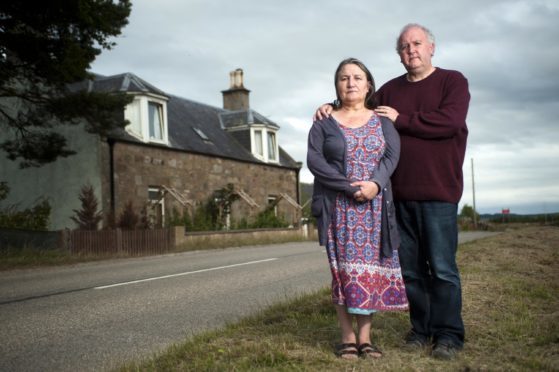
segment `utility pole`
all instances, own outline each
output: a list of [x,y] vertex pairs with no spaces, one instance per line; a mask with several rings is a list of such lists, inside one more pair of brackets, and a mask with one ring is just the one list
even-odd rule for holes
[[474,160],[475,159],[471,158],[471,164],[472,184],[473,204],[473,219],[474,229],[477,229],[477,219],[476,204],[475,191],[474,172]]

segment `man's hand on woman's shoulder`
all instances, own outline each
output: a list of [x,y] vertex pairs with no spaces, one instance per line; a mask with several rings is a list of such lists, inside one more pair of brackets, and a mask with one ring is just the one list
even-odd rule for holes
[[315,113],[313,117],[313,122],[329,117],[333,110],[333,108],[332,104],[328,103],[326,103],[319,107]]

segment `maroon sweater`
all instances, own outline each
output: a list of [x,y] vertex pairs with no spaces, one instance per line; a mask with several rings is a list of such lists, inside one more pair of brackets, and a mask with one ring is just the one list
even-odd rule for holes
[[401,153],[399,163],[392,177],[394,196],[395,201],[438,201],[458,203],[463,191],[463,177],[462,168],[465,154],[468,131],[466,123],[466,119],[470,97],[467,80],[460,72],[437,68],[429,77],[417,82],[409,82],[404,75],[391,80],[382,86],[377,93],[378,104],[395,108],[400,113],[394,125],[401,137]]

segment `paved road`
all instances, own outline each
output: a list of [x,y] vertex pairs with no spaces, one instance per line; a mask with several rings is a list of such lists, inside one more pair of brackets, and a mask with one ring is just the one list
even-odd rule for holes
[[499,232],[474,231],[466,231],[468,232],[463,232],[459,233],[459,243],[464,243],[484,238],[500,234]]
[[[293,243],[195,252],[134,259],[104,261],[64,267],[0,272],[0,327],[2,338],[0,345],[0,371],[82,371],[111,369],[127,360],[148,356],[203,330],[213,329],[235,321],[273,303],[322,288],[329,283],[330,276],[323,249],[314,242],[306,243]],[[461,241],[476,239],[488,234],[461,234]]]

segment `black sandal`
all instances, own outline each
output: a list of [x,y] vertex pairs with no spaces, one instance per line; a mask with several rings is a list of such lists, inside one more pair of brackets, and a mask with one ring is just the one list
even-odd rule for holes
[[354,343],[343,343],[337,347],[337,354],[340,358],[349,360],[358,358],[359,351],[356,344]]
[[364,343],[360,345],[359,344],[358,351],[359,355],[365,358],[377,359],[382,357],[383,354],[381,350],[375,345],[373,345],[369,343]]

